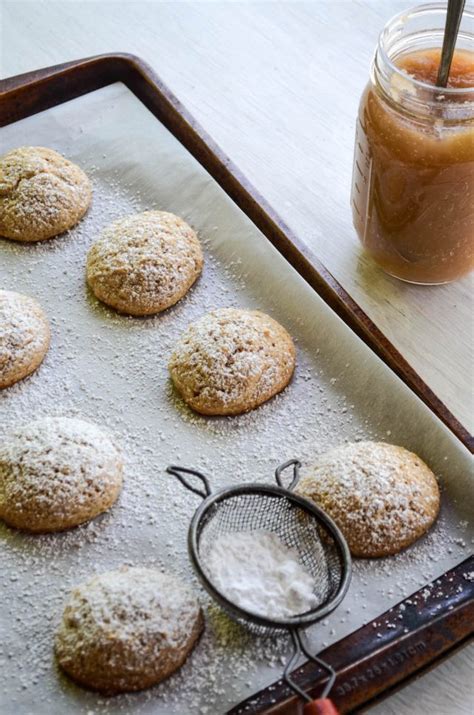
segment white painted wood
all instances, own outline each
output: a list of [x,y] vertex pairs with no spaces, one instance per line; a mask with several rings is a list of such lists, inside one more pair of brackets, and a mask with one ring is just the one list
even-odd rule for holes
[[[349,200],[355,116],[378,32],[388,17],[414,3],[397,0],[321,0],[310,2],[123,2],[95,1],[5,0],[1,3],[0,72],[3,77],[93,54],[127,50],[147,60],[204,127],[288,223],[313,250],[452,411],[472,432],[474,411],[473,390],[474,323],[472,317],[472,277],[444,287],[428,288],[408,286],[383,275],[360,250],[351,222]],[[431,712],[435,715],[467,714],[473,712],[472,662],[474,650],[471,646],[372,710],[376,713],[400,715]]]

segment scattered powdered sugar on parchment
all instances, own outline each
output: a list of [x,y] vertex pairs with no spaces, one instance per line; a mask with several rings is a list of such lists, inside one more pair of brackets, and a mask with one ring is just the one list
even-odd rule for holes
[[[186,536],[191,516],[201,502],[163,471],[171,463],[197,467],[209,475],[213,489],[254,480],[272,483],[276,465],[294,456],[307,464],[318,453],[349,440],[386,438],[387,425],[377,426],[359,406],[355,395],[342,389],[346,367],[337,368],[324,350],[300,340],[300,317],[276,313],[245,274],[238,255],[227,256],[224,266],[214,245],[220,227],[202,237],[206,258],[203,274],[188,296],[164,314],[142,320],[121,316],[94,300],[85,285],[86,250],[97,238],[104,225],[131,212],[168,206],[152,206],[113,172],[106,177],[84,165],[95,184],[92,209],[81,224],[66,235],[44,244],[24,245],[1,241],[3,287],[31,294],[42,304],[50,320],[52,332],[51,348],[38,372],[0,394],[0,431],[44,415],[77,416],[109,429],[121,446],[126,460],[123,493],[111,511],[85,526],[57,535],[29,536],[1,526],[0,575],[2,582],[0,665],[3,675],[0,698],[13,711],[38,715],[62,713],[166,713],[172,715],[185,712],[215,715],[279,677],[289,652],[287,638],[258,640],[230,622],[207,598],[193,576],[186,550]],[[58,672],[53,658],[53,640],[68,593],[76,584],[123,564],[149,566],[174,573],[192,584],[205,608],[206,626],[202,638],[184,667],[166,682],[143,693],[107,698],[78,688]],[[234,418],[205,418],[189,410],[171,388],[166,364],[176,341],[188,324],[212,308],[232,306],[263,309],[282,322],[297,342],[297,371],[289,388],[256,411]],[[437,527],[412,549],[390,560],[358,562],[346,605],[365,603],[368,619],[382,610],[380,602],[395,602],[431,579],[437,563],[451,555],[453,563],[467,555],[461,528],[455,540],[443,509]],[[360,626],[360,615],[348,616],[342,606],[332,617],[310,629],[309,638],[315,650]]]

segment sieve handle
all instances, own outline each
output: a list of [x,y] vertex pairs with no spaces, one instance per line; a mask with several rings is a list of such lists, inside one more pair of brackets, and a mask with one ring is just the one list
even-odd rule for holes
[[[333,668],[328,664],[317,656],[312,654],[307,647],[304,641],[302,632],[297,628],[290,628],[290,634],[293,646],[293,651],[283,671],[283,680],[305,703],[303,711],[303,715],[338,715],[338,712],[331,700],[327,697],[333,686],[336,678],[336,674]],[[296,665],[302,654],[306,655],[307,658],[328,672],[328,678],[321,694],[321,698],[314,700],[297,684],[291,675],[291,671]]]
[[[275,471],[275,478],[277,483],[280,487],[285,488],[289,491],[292,491],[296,486],[298,482],[300,477],[299,470],[302,465],[300,461],[296,459],[291,459],[280,465]],[[293,479],[288,487],[284,486],[281,475],[284,470],[290,466],[293,466]]]
[[[212,493],[208,479],[205,475],[194,469],[176,466],[175,465],[167,467],[166,472],[174,476],[189,490],[205,499]],[[183,475],[185,474],[195,476],[200,480],[204,487],[204,490],[194,487]]]

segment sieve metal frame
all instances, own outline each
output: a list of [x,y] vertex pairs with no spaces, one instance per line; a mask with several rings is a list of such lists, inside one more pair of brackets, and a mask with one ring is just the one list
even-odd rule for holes
[[[345,596],[349,587],[352,573],[350,550],[340,530],[332,519],[321,509],[312,502],[293,492],[292,488],[297,484],[299,476],[296,467],[301,465],[297,460],[292,459],[277,467],[275,474],[277,482],[281,485],[281,472],[290,465],[295,465],[295,476],[288,489],[281,486],[268,485],[257,482],[252,482],[212,492],[207,477],[196,470],[175,466],[168,467],[166,471],[175,476],[189,489],[204,499],[193,515],[189,528],[187,540],[189,557],[197,577],[208,594],[237,620],[245,620],[274,632],[279,629],[285,631],[308,627],[326,616],[336,609]],[[202,522],[210,510],[226,500],[245,495],[257,495],[284,498],[313,517],[326,528],[333,538],[341,564],[341,579],[336,592],[327,602],[311,611],[284,619],[268,619],[238,606],[226,598],[213,584],[207,576],[199,554],[199,533]],[[188,484],[180,472],[197,476],[204,486],[204,492]]]

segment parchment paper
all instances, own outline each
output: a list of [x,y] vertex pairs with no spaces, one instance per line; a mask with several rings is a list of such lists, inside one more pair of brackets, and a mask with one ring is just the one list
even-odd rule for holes
[[[1,434],[13,425],[44,414],[78,415],[109,427],[121,442],[127,457],[126,480],[121,500],[109,514],[84,527],[62,534],[34,538],[1,526],[0,574],[2,582],[0,665],[0,710],[4,713],[61,715],[79,713],[222,713],[243,698],[279,677],[288,649],[287,641],[258,641],[233,626],[214,609],[193,579],[186,552],[186,530],[199,501],[163,472],[170,462],[199,467],[209,473],[213,488],[254,480],[272,482],[275,466],[294,455],[308,465],[319,452],[348,440],[367,438],[384,439],[417,452],[433,468],[443,486],[442,514],[434,530],[414,547],[395,558],[355,563],[353,580],[346,600],[330,618],[310,629],[309,638],[315,650],[344,636],[466,557],[473,546],[471,457],[458,441],[315,294],[186,151],[121,83],[116,84],[1,129],[1,152],[22,144],[51,146],[80,164],[94,179],[94,204],[87,218],[69,234],[40,245],[22,245],[0,240],[0,286],[35,296],[49,313],[53,334],[50,352],[37,374],[0,394]],[[182,670],[163,684],[143,693],[107,698],[76,687],[56,670],[52,651],[53,635],[70,588],[93,574],[124,564],[156,565],[194,582],[206,612],[206,633]],[[298,343],[298,367],[294,381],[284,393],[254,412],[239,418],[208,419],[192,414],[173,393],[167,376],[167,361],[174,342],[187,325],[209,309],[231,305],[257,307],[269,313],[286,326]],[[202,277],[187,298],[161,316],[148,319],[123,318],[95,301],[84,284],[85,253],[104,225],[121,215],[152,208],[166,209],[181,215],[196,228],[204,244],[207,263]]]

